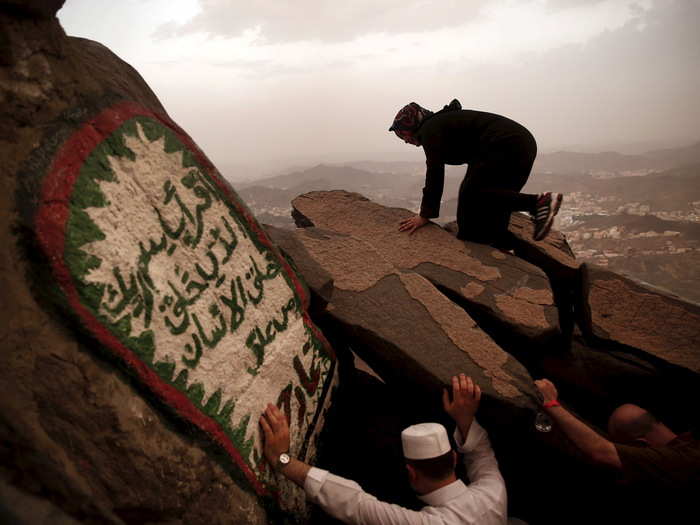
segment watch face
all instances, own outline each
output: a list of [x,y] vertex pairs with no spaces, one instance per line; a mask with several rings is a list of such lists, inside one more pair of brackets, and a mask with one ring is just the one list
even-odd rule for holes
[[279,457],[279,463],[282,465],[287,465],[290,461],[290,456],[286,453],[282,453]]

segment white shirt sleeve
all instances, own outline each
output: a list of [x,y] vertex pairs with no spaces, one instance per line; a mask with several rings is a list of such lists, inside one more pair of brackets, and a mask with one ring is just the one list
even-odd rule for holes
[[331,516],[346,523],[361,525],[401,525],[426,524],[431,523],[430,516],[424,513],[410,510],[397,505],[380,501],[375,497],[363,491],[360,485],[355,482],[332,474],[328,471],[312,467],[308,473],[305,481],[304,488],[310,500],[318,505]]
[[[455,439],[464,458],[466,469],[471,482],[467,487],[459,481],[463,491],[460,497],[453,499],[443,507],[426,506],[422,511],[414,511],[381,501],[366,492],[355,482],[332,474],[325,470],[312,467],[305,478],[304,488],[309,500],[319,505],[326,513],[346,523],[360,525],[421,525],[451,523],[505,524],[507,517],[507,501],[505,485],[487,435],[484,429],[474,420],[465,441],[456,429]],[[450,488],[446,487],[420,498],[430,505],[442,504],[428,500],[445,497],[437,494]]]
[[477,492],[486,500],[493,509],[502,509],[504,517],[506,515],[507,497],[505,483],[499,470],[497,461],[486,432],[474,419],[465,440],[457,427],[454,432],[454,439],[458,446],[458,451],[464,454],[464,462],[470,482],[469,489]]

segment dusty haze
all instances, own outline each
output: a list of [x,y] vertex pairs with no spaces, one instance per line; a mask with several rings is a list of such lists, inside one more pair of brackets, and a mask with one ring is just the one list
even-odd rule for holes
[[68,35],[97,39],[141,72],[172,116],[197,142],[230,179],[248,178],[298,164],[366,159],[420,159],[423,151],[401,142],[386,130],[398,108],[412,100],[435,110],[457,97],[465,107],[504,114],[525,124],[536,136],[541,152],[562,149],[631,151],[691,143],[700,139],[700,37],[696,26],[700,16],[700,2],[692,0],[583,0],[461,1],[399,0],[338,2],[333,0],[238,0],[68,0],[58,15]]

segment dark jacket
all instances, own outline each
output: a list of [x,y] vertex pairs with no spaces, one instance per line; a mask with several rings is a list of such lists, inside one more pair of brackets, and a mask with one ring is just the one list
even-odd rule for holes
[[420,215],[427,218],[438,217],[444,182],[444,164],[454,165],[469,164],[481,161],[485,161],[494,153],[511,151],[514,143],[527,142],[535,145],[534,138],[524,126],[508,118],[490,113],[471,110],[446,110],[434,114],[424,120],[416,135],[424,149],[426,157],[426,181],[423,193]]

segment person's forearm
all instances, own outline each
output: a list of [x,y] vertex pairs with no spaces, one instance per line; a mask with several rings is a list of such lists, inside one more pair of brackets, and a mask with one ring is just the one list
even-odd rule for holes
[[[458,421],[456,423],[463,440],[466,440],[470,430],[472,424],[474,419],[473,417]],[[460,443],[457,445],[461,446],[465,443]]]
[[610,442],[577,418],[562,406],[555,406],[544,409],[557,425],[574,444],[587,458],[595,463],[606,465],[616,468],[620,468],[621,464],[615,446]]
[[423,193],[419,215],[425,218],[435,218],[439,217],[439,213],[444,184],[444,164],[437,162],[428,162],[426,172],[425,185],[423,189]]
[[289,463],[278,471],[287,478],[303,488],[306,478],[311,467],[307,464],[295,458],[291,458]]

